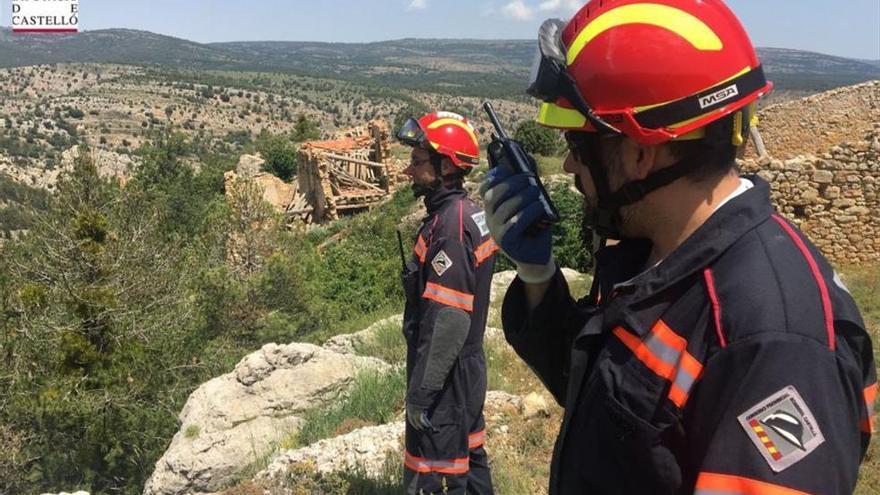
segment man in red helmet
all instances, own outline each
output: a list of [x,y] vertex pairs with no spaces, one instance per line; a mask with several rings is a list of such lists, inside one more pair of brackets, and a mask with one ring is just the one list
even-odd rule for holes
[[485,428],[483,413],[487,382],[485,357],[482,344],[487,315],[496,246],[489,234],[483,210],[468,198],[462,186],[463,179],[479,161],[479,146],[474,129],[464,117],[451,112],[436,112],[417,119],[409,119],[397,134],[399,140],[412,148],[410,165],[404,171],[411,179],[414,193],[424,199],[428,214],[423,221],[403,277],[406,300],[403,329],[408,344],[407,365],[405,485],[407,494],[493,494],[491,475],[484,446]]
[[[591,295],[576,303],[552,258],[549,230],[539,228],[545,210],[527,176],[513,173],[506,162],[496,163],[481,188],[492,235],[517,266],[518,276],[507,292],[502,314],[505,336],[521,357],[530,364],[566,411],[551,465],[550,494],[851,494],[872,431],[877,383],[871,343],[854,301],[829,264],[797,228],[772,210],[768,184],[756,176],[738,177],[734,158],[751,130],[756,100],[771,89],[746,33],[733,13],[719,0],[594,0],[583,7],[570,22],[546,21],[539,36],[540,53],[528,92],[543,101],[539,122],[564,131],[571,150],[564,165],[583,194],[592,229],[601,238]],[[607,237],[621,242],[605,247]]]

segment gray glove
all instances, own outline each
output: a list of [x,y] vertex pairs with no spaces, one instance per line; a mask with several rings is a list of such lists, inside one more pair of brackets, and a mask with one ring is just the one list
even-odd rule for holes
[[433,429],[433,426],[428,418],[427,409],[407,403],[406,406],[406,411],[407,421],[418,431],[423,431]]
[[539,190],[530,181],[528,176],[514,173],[506,167],[498,166],[490,170],[480,188],[480,194],[484,201],[487,225],[491,234],[502,250],[516,265],[519,278],[526,283],[539,284],[550,280],[556,272],[556,265],[552,255],[552,244],[551,229],[545,228],[529,231],[530,227],[540,220],[545,211],[539,200]]

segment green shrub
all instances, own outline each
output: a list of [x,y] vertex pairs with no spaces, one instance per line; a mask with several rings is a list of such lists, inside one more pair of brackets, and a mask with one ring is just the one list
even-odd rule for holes
[[258,483],[246,482],[225,492],[225,495],[261,495],[267,493],[273,495],[288,494],[305,495],[397,495],[404,492],[403,482],[403,462],[399,455],[389,455],[386,459],[382,472],[377,477],[371,477],[359,469],[343,473],[320,474],[315,471],[311,465],[305,464],[293,465],[281,476],[271,481]]
[[542,126],[533,120],[527,120],[518,126],[513,137],[520,142],[528,153],[549,156],[559,155],[564,148],[564,143],[558,131]]
[[[582,273],[589,273],[592,267],[592,236],[584,225],[583,197],[577,191],[572,191],[567,182],[558,182],[548,187],[548,191],[561,216],[561,221],[552,227],[553,249],[553,255],[559,266],[573,269]],[[495,267],[496,272],[515,269],[514,264],[502,253],[497,259]]]
[[[397,234],[399,228],[403,228],[404,252],[409,252],[415,233],[414,226],[400,226],[400,219],[410,213],[415,201],[409,188],[400,188],[389,201],[368,214],[351,218],[338,233],[339,240],[328,245],[323,249],[318,277],[312,280],[314,293],[320,294],[327,301],[328,319],[335,322],[343,322],[359,315],[373,313],[392,304],[403,302],[403,294],[400,281],[401,263]],[[330,231],[325,233],[326,237],[313,239],[317,246],[336,232]],[[331,328],[325,325],[325,332]]]
[[368,338],[354,347],[357,354],[379,358],[386,362],[393,364],[405,363],[407,351],[407,344],[402,332],[401,324],[395,320],[382,325]]
[[289,181],[293,178],[297,171],[297,151],[290,140],[283,136],[279,135],[273,135],[267,132],[261,135],[256,144],[256,148],[260,153],[265,162],[263,165],[263,169],[285,181]]
[[291,138],[293,142],[301,142],[318,139],[321,137],[321,133],[319,124],[309,118],[304,114],[299,114],[294,125],[294,128],[291,134]]

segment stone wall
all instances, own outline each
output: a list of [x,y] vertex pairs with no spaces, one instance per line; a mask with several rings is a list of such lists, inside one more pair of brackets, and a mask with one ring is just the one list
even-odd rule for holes
[[[784,160],[803,155],[820,155],[839,143],[849,143],[859,141],[880,119],[880,81],[871,81],[857,85],[835,89],[800,99],[769,106],[760,111],[759,128],[770,153],[773,157]],[[751,146],[747,150],[747,158],[758,158]]]
[[811,155],[782,160],[768,159],[761,161],[750,159],[740,164],[745,173],[757,173],[772,185],[772,203],[799,227],[829,259],[838,264],[850,264],[880,261],[880,200],[877,195],[880,184],[880,123],[875,123],[872,131],[867,133],[861,141],[835,146],[828,152],[817,156]]

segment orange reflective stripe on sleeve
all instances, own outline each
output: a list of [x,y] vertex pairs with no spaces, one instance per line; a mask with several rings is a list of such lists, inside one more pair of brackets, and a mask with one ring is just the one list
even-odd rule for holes
[[694,495],[716,495],[720,494],[729,495],[810,495],[808,493],[774,484],[743,477],[714,473],[702,472],[698,477],[695,490]]
[[658,320],[647,337],[643,340],[621,327],[614,328],[613,334],[647,367],[659,376],[670,382],[669,399],[680,408],[684,407],[691,389],[702,373],[702,364],[687,351],[687,341],[676,333],[662,320]]
[[485,429],[477,432],[470,434],[468,438],[468,449],[475,449],[485,444],[486,434]]
[[874,383],[874,384],[864,389],[864,398],[866,406],[866,418],[863,424],[860,425],[862,431],[866,433],[872,433],[876,418],[875,404],[878,391],[878,383]]
[[461,309],[472,313],[474,296],[473,295],[451,289],[435,283],[428,282],[423,294],[423,298],[430,299],[445,305]]
[[432,472],[446,474],[466,474],[469,470],[469,457],[453,459],[431,460],[415,456],[406,451],[404,462],[406,468],[419,473],[428,473]]
[[416,255],[420,261],[420,262],[424,263],[426,258],[427,252],[427,246],[424,240],[419,233],[418,238],[413,250]]
[[478,266],[500,249],[498,247],[492,238],[490,238],[474,250],[475,260],[476,266]]

